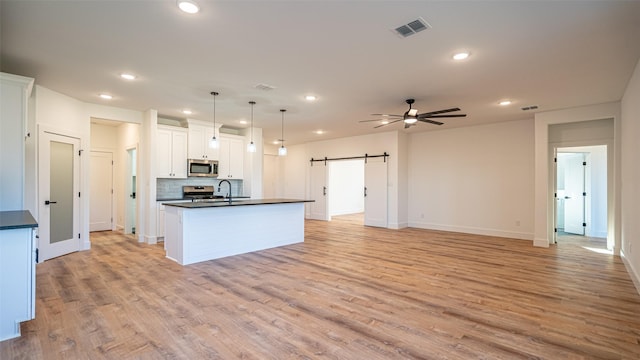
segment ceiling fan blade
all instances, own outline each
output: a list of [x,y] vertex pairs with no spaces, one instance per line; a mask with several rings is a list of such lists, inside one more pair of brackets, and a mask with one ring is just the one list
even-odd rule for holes
[[371,119],[369,120],[361,120],[358,122],[370,122],[379,121],[383,121],[386,119]]
[[454,108],[452,108],[435,111],[423,113],[424,114],[419,114],[418,117],[420,117],[424,115],[432,115],[445,113],[449,112],[460,111],[461,109],[456,107]]
[[391,121],[388,123],[379,125],[374,127],[374,128],[378,128],[392,124],[403,120],[404,119],[400,119],[392,121]]
[[371,116],[375,116],[392,117],[403,117],[403,115],[387,114],[371,114]]
[[417,119],[420,121],[433,124],[438,125],[443,125],[443,123],[438,121],[431,120],[425,119]]
[[466,114],[458,114],[440,115],[430,115],[422,116],[423,114],[419,116],[418,115],[418,119],[432,118],[447,118],[462,117],[466,117]]

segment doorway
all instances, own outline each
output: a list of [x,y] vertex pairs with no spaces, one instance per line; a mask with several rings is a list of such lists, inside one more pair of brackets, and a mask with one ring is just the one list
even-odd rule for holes
[[587,242],[592,245],[599,244],[603,248],[607,248],[607,182],[607,145],[597,146],[566,147],[556,148],[556,181],[555,202],[556,242]]
[[39,165],[38,169],[39,235],[38,245],[40,262],[46,260],[80,250],[80,233],[79,229],[80,203],[79,199],[80,169],[80,139],[51,132],[40,130],[38,144],[38,153]]
[[91,151],[90,172],[90,225],[90,232],[113,230],[113,152]]
[[137,188],[137,146],[127,148],[127,161],[125,175],[125,219],[124,234],[136,234],[136,220],[137,198],[136,194]]
[[[312,219],[330,221],[332,216],[359,213],[363,212],[363,222],[365,226],[388,227],[388,162],[385,156],[372,156],[315,160],[311,162],[309,195],[314,202],[309,204],[308,218]],[[355,217],[350,217],[350,221],[354,221]],[[337,201],[340,205],[333,205]]]

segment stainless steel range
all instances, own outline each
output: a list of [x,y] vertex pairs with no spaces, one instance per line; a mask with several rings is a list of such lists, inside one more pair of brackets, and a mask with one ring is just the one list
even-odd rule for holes
[[220,199],[224,197],[214,195],[214,186],[183,186],[183,199],[190,199],[194,202],[210,201],[213,199]]

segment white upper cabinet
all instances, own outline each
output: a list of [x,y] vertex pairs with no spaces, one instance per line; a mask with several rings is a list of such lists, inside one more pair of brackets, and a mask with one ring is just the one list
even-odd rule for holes
[[186,129],[168,126],[158,126],[157,133],[157,178],[187,178],[187,145],[188,133]]
[[209,148],[209,140],[213,137],[214,131],[212,126],[204,126],[190,123],[188,132],[189,136],[188,143],[188,158],[191,159],[218,160],[219,156],[218,149]]
[[219,179],[242,179],[244,174],[244,156],[245,152],[244,147],[244,138],[240,136],[226,135],[226,134],[219,137],[220,148],[219,149],[219,162],[218,169]]
[[25,162],[25,144],[27,132],[27,117],[28,103],[34,81],[34,79],[0,72],[0,164],[2,164],[2,175],[0,179],[0,210],[20,210],[24,208],[23,198],[25,190],[24,184]]

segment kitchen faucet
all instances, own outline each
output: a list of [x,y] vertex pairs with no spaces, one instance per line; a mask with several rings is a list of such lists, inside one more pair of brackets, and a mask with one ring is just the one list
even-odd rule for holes
[[232,199],[232,192],[231,185],[230,181],[226,180],[221,180],[218,185],[218,192],[222,191],[221,190],[221,184],[225,182],[227,183],[229,187],[228,200],[231,205]]

